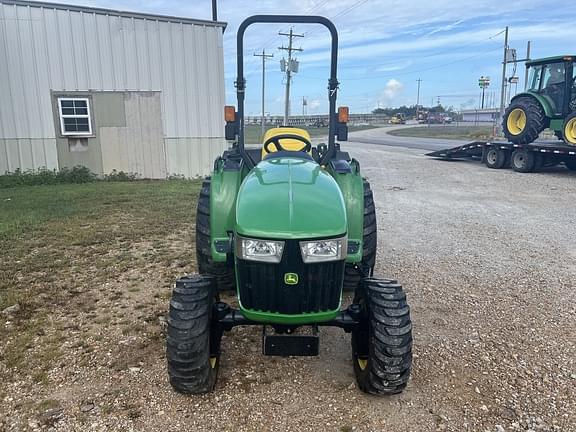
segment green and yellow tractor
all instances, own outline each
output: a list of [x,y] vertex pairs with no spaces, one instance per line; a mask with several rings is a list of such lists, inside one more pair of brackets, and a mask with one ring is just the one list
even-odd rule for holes
[[569,55],[544,58],[530,61],[525,64],[529,69],[529,77],[525,91],[515,96],[506,110],[503,119],[503,131],[506,138],[514,144],[528,144],[536,140],[541,132],[546,128],[552,129],[557,137],[564,140],[567,144],[576,145],[576,70],[573,65],[576,56]]
[[[260,15],[248,18],[239,27],[237,38],[238,67],[236,84],[238,107],[225,107],[226,138],[234,144],[215,161],[212,175],[204,180],[198,203],[196,222],[196,248],[199,274],[179,278],[174,286],[169,308],[167,338],[168,379],[176,392],[196,394],[210,392],[215,388],[221,357],[221,340],[225,332],[241,324],[262,326],[262,354],[284,356],[319,355],[319,326],[336,326],[351,334],[351,359],[359,389],[370,394],[392,394],[401,392],[409,380],[412,358],[412,327],[409,307],[402,286],[395,280],[373,276],[377,248],[376,213],[370,184],[362,176],[359,163],[342,150],[336,140],[347,141],[347,107],[336,108],[338,34],[332,22],[321,16]],[[328,82],[329,120],[328,143],[314,146],[306,130],[286,127],[269,130],[257,149],[245,146],[244,106],[245,82],[243,64],[243,37],[248,26],[257,23],[285,23],[322,24],[332,36],[330,75]],[[220,293],[232,289],[236,292],[238,309],[222,301]],[[353,293],[347,308],[343,304],[343,288],[349,288]]]

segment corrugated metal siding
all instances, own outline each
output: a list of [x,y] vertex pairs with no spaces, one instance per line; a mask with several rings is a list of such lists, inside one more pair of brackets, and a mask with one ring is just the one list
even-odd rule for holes
[[[213,163],[217,156],[222,154],[222,139],[218,138],[167,138],[165,141],[166,152],[167,174],[172,175],[184,174],[187,177],[194,177],[208,175],[213,167]],[[185,173],[195,173],[190,175]]]
[[13,172],[18,169],[25,170],[43,167],[50,169],[58,169],[58,159],[55,139],[29,139],[25,138],[19,139],[4,139],[0,138],[0,174],[7,172]]
[[[222,28],[217,26],[167,21],[159,19],[120,16],[79,10],[62,10],[49,5],[42,7],[0,3],[0,116],[0,138],[14,138],[39,139],[54,138],[56,133],[51,110],[50,90],[77,91],[95,90],[116,91],[161,91],[162,120],[165,138],[223,138],[222,110],[224,103],[224,85]],[[182,174],[192,176],[206,169],[197,166]],[[220,153],[225,147],[225,141],[221,139],[213,143]]]

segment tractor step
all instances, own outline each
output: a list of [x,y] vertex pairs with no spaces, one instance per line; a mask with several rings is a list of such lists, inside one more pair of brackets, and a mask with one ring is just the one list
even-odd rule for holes
[[266,334],[266,325],[263,328],[263,354],[269,356],[317,356],[319,353],[319,336],[316,328],[313,328],[313,335],[287,334]]

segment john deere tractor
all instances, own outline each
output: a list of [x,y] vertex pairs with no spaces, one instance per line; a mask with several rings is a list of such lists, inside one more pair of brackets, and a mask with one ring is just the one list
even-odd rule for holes
[[[221,358],[221,339],[225,332],[242,325],[262,326],[262,354],[276,356],[314,356],[319,354],[319,326],[336,326],[351,334],[351,358],[358,386],[362,391],[373,394],[392,394],[402,392],[410,376],[412,339],[410,312],[402,286],[396,280],[379,278],[373,275],[376,253],[376,213],[370,184],[362,176],[359,163],[342,150],[336,140],[347,141],[348,108],[336,108],[338,34],[332,22],[321,16],[270,16],[251,16],[240,25],[237,37],[237,108],[225,107],[225,136],[234,144],[215,160],[212,176],[204,180],[198,203],[196,223],[196,247],[199,273],[177,279],[169,305],[167,352],[169,380],[174,389],[182,393],[207,393],[215,388]],[[328,82],[329,120],[328,143],[313,146],[307,130],[285,127],[268,130],[258,148],[245,146],[244,103],[246,83],[243,71],[243,38],[247,27],[255,23],[296,23],[321,24],[329,30],[332,37],[330,75]],[[220,292],[235,289],[239,308],[221,301]],[[353,290],[352,302],[345,308],[342,304],[344,287]]]
[[546,128],[552,129],[557,137],[564,140],[567,144],[576,145],[576,70],[574,66],[575,56],[558,56],[529,61],[526,65],[530,70],[526,91],[515,96],[506,110],[503,120],[503,131],[508,140],[516,144],[528,144],[537,139],[540,133]]

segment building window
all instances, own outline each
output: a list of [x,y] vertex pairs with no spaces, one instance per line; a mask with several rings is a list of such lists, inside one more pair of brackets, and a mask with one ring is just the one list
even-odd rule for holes
[[90,114],[90,102],[88,98],[58,98],[59,115],[62,135],[91,135],[92,133]]

